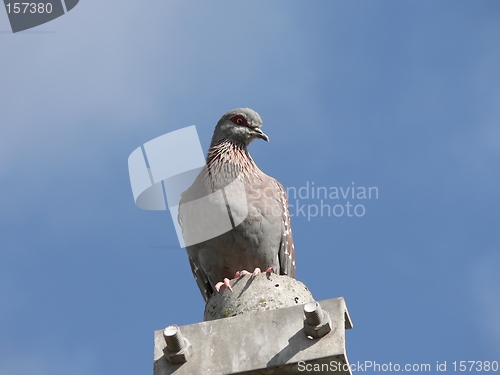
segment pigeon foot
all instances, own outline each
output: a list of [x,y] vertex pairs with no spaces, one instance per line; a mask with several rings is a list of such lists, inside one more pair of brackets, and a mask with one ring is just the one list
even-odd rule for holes
[[223,278],[225,279],[221,282],[218,282],[215,286],[216,291],[219,292],[220,292],[221,287],[223,286],[231,291],[232,291],[232,288],[230,284],[230,280],[227,278]]

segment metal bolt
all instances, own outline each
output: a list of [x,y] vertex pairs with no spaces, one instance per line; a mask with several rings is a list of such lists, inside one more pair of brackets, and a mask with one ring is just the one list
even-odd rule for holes
[[320,325],[323,319],[323,312],[318,302],[314,301],[315,302],[310,302],[304,305],[304,312],[306,320],[309,325],[314,326]]
[[168,350],[172,352],[177,352],[183,349],[184,345],[185,347],[184,339],[180,331],[180,328],[176,325],[170,325],[164,329],[163,334],[165,340],[167,345]]
[[329,315],[327,311],[323,311],[320,306],[318,302],[313,301],[304,305],[304,312],[305,316],[304,323],[304,331],[307,336],[311,336],[313,338],[320,338],[324,336],[329,333],[332,329],[332,323]]
[[163,334],[166,344],[166,346],[163,351],[166,359],[173,364],[178,364],[185,363],[192,356],[193,352],[192,346],[189,342],[181,333],[180,328],[176,325],[170,325],[164,329]]

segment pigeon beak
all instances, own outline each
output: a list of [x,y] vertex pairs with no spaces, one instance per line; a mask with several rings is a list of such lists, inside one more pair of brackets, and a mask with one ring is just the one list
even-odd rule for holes
[[269,137],[264,133],[263,132],[260,128],[255,128],[253,129],[257,136],[257,137],[262,139],[266,141],[267,142],[269,142]]

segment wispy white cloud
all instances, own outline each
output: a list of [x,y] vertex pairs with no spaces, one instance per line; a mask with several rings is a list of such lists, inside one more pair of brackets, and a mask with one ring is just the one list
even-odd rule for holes
[[[279,44],[292,22],[285,7],[263,3],[259,7],[232,3],[217,5],[200,3],[195,7],[173,2],[157,4],[153,7],[138,7],[132,2],[126,2],[117,7],[100,2],[81,3],[70,13],[40,28],[46,30],[58,30],[54,33],[3,35],[0,41],[3,59],[0,74],[0,101],[2,105],[0,139],[0,174],[20,163],[23,156],[36,154],[37,158],[46,158],[55,143],[66,152],[61,143],[73,144],[83,137],[89,137],[89,128],[97,134],[106,129],[123,135],[129,132],[151,126],[155,119],[168,117],[173,107],[178,114],[192,113],[181,123],[163,125],[166,133],[170,127],[192,125],[196,113],[206,109],[206,101],[223,95],[229,106],[233,95],[226,97],[229,88],[239,95],[250,88],[262,67],[273,53],[272,46]],[[214,119],[228,109],[225,105],[220,111],[214,108]]]

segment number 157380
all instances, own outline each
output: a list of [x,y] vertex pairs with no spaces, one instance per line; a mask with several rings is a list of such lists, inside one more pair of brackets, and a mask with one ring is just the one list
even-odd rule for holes
[[52,5],[50,2],[46,3],[29,3],[6,3],[7,12],[16,14],[21,13],[52,13]]
[[452,363],[455,371],[462,371],[460,372],[469,371],[467,372],[476,371],[474,372],[481,371],[492,371],[496,372],[499,368],[499,363],[496,361],[454,361]]

